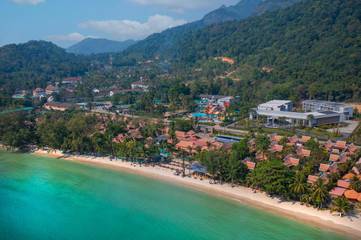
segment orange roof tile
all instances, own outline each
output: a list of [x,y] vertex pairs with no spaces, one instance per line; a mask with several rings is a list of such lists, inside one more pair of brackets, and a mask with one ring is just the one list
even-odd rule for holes
[[278,142],[280,142],[283,138],[283,136],[277,135],[272,135],[271,137],[271,141]]
[[329,160],[335,162],[336,162],[340,160],[340,156],[336,154],[331,154]]
[[359,193],[353,190],[346,190],[344,194],[347,199],[352,200],[358,200],[359,194]]
[[300,140],[302,143],[306,143],[311,140],[311,137],[309,136],[302,136]]
[[361,202],[361,193],[360,193],[357,200],[360,202]]
[[347,189],[350,187],[350,182],[345,180],[338,180],[337,182],[337,186],[340,187]]
[[327,172],[330,168],[330,165],[326,164],[320,164],[319,169],[319,171],[323,172]]
[[254,170],[256,166],[256,163],[250,161],[246,161],[245,163],[248,169],[250,170]]
[[346,141],[337,141],[335,145],[336,145],[337,148],[341,149],[345,149],[347,144]]
[[285,165],[288,166],[298,166],[300,162],[300,160],[296,158],[292,157],[288,157],[284,162]]
[[313,184],[320,178],[318,176],[310,175],[309,174],[307,182],[311,184]]
[[353,173],[349,173],[345,175],[344,175],[342,179],[346,179],[351,180],[355,175]]
[[303,148],[302,148],[298,151],[298,155],[302,157],[310,157],[311,153],[311,151]]
[[283,146],[278,144],[276,144],[272,146],[271,149],[272,151],[277,152],[282,152],[283,150]]
[[330,191],[330,195],[333,196],[335,196],[339,197],[343,196],[346,190],[345,188],[340,187],[336,187]]

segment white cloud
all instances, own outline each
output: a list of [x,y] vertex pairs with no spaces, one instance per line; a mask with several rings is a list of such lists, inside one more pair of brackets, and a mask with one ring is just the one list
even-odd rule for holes
[[223,4],[232,4],[236,2],[235,0],[131,0],[134,2],[141,5],[147,5],[164,7],[175,11],[193,10],[196,9],[209,9],[217,7]]
[[92,30],[110,35],[111,37],[119,40],[134,39],[141,39],[150,35],[154,33],[160,32],[168,28],[169,28],[184,24],[187,22],[181,19],[173,19],[172,17],[160,15],[155,15],[148,18],[147,22],[143,22],[128,20],[116,20],[94,21],[88,21],[80,24],[80,27]]
[[89,37],[90,36],[85,36],[77,32],[73,32],[75,33],[72,33],[64,35],[52,35],[47,37],[47,39],[56,42],[78,42],[84,40],[84,39]]
[[45,0],[11,0],[13,3],[25,5],[37,5],[43,2],[45,2]]

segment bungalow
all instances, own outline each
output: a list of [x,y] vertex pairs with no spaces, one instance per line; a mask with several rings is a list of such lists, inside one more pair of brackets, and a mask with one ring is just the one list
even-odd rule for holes
[[284,165],[288,166],[286,167],[298,166],[300,163],[300,159],[295,158],[291,156],[289,156],[285,158],[284,161]]
[[336,187],[334,188],[329,192],[331,196],[332,197],[336,197],[334,198],[341,197],[344,195],[344,194],[346,190],[345,188],[340,187]]
[[278,153],[283,151],[283,146],[278,144],[275,144],[271,146],[271,151],[276,153],[277,151]]
[[346,192],[345,190],[344,196],[349,200],[357,201],[359,197],[360,194],[357,192],[353,190],[347,190]]
[[340,160],[340,156],[336,154],[331,154],[329,158],[330,161],[335,162],[339,161]]
[[337,148],[341,150],[342,150],[346,149],[347,145],[346,141],[337,141],[335,145],[335,148]]
[[309,184],[315,184],[319,178],[318,176],[313,175],[309,175],[307,181]]
[[346,180],[350,180],[354,178],[355,176],[355,174],[351,173],[346,173],[348,174],[344,175],[342,179]]
[[325,173],[329,171],[331,166],[332,165],[326,164],[320,164],[319,169],[320,172],[324,172]]
[[350,185],[350,181],[348,180],[338,180],[337,182],[337,186],[342,188],[349,189]]
[[311,140],[311,137],[309,136],[302,136],[300,140],[301,143],[306,143]]
[[271,141],[274,142],[278,143],[285,137],[275,134],[277,135],[271,135]]
[[189,152],[193,152],[194,148],[194,146],[193,142],[189,141],[181,140],[180,142],[175,145],[176,149],[185,151]]
[[259,152],[259,150],[256,154],[256,160],[260,161],[264,161],[268,160],[267,154],[266,156],[263,152]]
[[256,166],[256,163],[251,161],[252,160],[246,159],[242,162],[247,166],[248,171],[249,170],[254,170]]
[[310,157],[311,155],[311,151],[303,148],[300,148],[299,150],[298,148],[297,155],[303,158]]

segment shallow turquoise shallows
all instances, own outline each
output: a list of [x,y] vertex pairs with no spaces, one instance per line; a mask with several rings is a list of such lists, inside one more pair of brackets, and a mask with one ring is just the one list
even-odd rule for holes
[[0,153],[0,239],[5,240],[9,239],[14,240],[18,239],[31,240],[54,239],[85,240],[98,239],[102,240],[115,239],[121,240],[128,239],[175,239],[234,240],[239,239],[250,240],[295,239],[299,240],[312,239],[344,239],[334,233],[322,231],[316,228],[305,225],[230,201],[218,198],[194,191],[143,177],[96,167],[55,159],[43,158],[25,154]]

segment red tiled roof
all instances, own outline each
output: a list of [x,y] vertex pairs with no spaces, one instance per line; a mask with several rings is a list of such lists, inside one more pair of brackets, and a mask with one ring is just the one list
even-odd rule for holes
[[298,151],[298,155],[302,157],[310,157],[311,153],[311,151],[303,148]]
[[271,141],[276,142],[280,142],[283,138],[283,136],[277,135],[272,135],[271,137]]
[[350,182],[345,180],[338,180],[337,182],[337,186],[340,187],[347,189],[350,187]]
[[278,144],[273,145],[271,146],[271,150],[274,152],[282,152],[283,150],[283,146]]
[[176,148],[180,149],[184,149],[186,150],[190,148],[193,148],[194,147],[194,143],[190,141],[180,141],[180,142],[176,144]]
[[335,145],[337,148],[341,149],[345,149],[347,144],[346,141],[337,141]]
[[355,175],[353,173],[349,173],[345,175],[344,175],[342,179],[346,179],[351,180]]
[[344,194],[347,199],[352,200],[358,200],[359,194],[359,193],[353,190],[346,190]]
[[320,178],[318,176],[310,175],[309,174],[307,182],[311,184],[313,184]]
[[361,202],[361,193],[360,193],[357,200],[360,202]]
[[336,162],[340,160],[340,156],[336,154],[331,154],[329,160],[335,162]]
[[339,197],[343,196],[346,190],[345,188],[340,187],[336,187],[330,191],[330,195]]
[[319,169],[319,171],[324,172],[330,171],[329,170],[331,166],[327,164],[320,164]]
[[256,163],[255,162],[247,161],[245,163],[248,169],[250,170],[254,170],[256,166]]
[[289,157],[285,159],[284,164],[287,166],[298,166],[300,162],[300,160],[296,158],[292,157]]
[[310,139],[311,141],[311,137],[309,136],[302,136],[300,140],[302,143],[307,143]]

